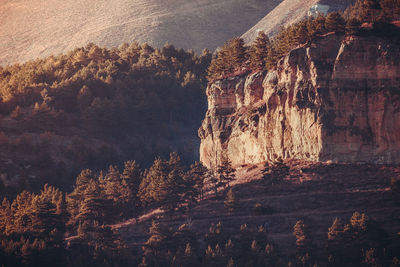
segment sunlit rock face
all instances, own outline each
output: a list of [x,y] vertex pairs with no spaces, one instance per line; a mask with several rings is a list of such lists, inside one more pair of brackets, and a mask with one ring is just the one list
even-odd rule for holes
[[208,167],[214,167],[220,164],[221,160],[228,159],[235,165],[253,164],[279,158],[292,158],[316,161],[324,161],[328,160],[354,162],[400,163],[400,46],[392,40],[376,37],[345,37],[341,35],[329,35],[308,46],[295,49],[278,62],[276,70],[265,72],[258,72],[216,81],[207,87],[208,109],[199,133],[201,139],[200,154],[201,161]]

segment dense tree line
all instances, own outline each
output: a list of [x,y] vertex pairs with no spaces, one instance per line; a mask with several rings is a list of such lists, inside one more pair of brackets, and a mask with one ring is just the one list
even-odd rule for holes
[[[45,185],[40,194],[36,194],[23,191],[11,202],[5,197],[0,208],[0,236],[1,240],[0,253],[1,261],[8,266],[26,265],[31,266],[50,266],[58,259],[64,265],[80,266],[84,264],[85,260],[95,265],[110,266],[122,264],[125,260],[124,253],[127,249],[120,237],[112,229],[109,225],[132,218],[136,219],[149,209],[160,208],[171,217],[177,211],[184,212],[188,211],[200,200],[204,197],[204,185],[211,176],[210,171],[198,161],[186,169],[177,153],[171,153],[169,159],[156,158],[151,166],[147,169],[141,169],[136,161],[126,161],[121,172],[117,166],[110,165],[107,171],[96,173],[89,169],[82,170],[77,177],[73,191],[67,194],[51,186]],[[219,184],[217,190],[221,190],[234,179],[231,173],[231,180]],[[65,236],[69,237],[66,245]],[[120,261],[113,262],[120,256]],[[228,165],[230,173],[233,169]]]
[[[157,155],[168,156],[169,151],[178,151],[185,156],[187,163],[195,161],[198,152],[197,143],[192,140],[197,137],[197,130],[206,108],[205,88],[206,84],[206,71],[212,55],[206,50],[200,55],[167,44],[161,49],[155,49],[148,45],[133,42],[116,48],[108,49],[91,44],[62,55],[54,56],[0,68],[0,159],[5,158],[13,163],[3,167],[9,176],[10,183],[17,187],[35,190],[39,190],[45,182],[50,182],[67,191],[72,186],[73,178],[82,168],[99,169],[106,164],[119,164],[127,159],[134,158],[147,167]],[[17,165],[31,165],[27,173],[18,171]],[[10,187],[6,190],[0,182],[0,192],[11,192]],[[35,175],[37,179],[27,182],[29,175]],[[16,181],[15,176],[21,176],[21,182]]]
[[348,19],[355,19],[361,22],[365,22],[374,23],[395,21],[400,20],[400,0],[357,0],[354,4],[349,7],[345,12],[345,17]]
[[2,202],[0,212],[0,228],[1,242],[0,261],[7,266],[15,266],[22,264],[32,266],[47,265],[58,260],[65,260],[64,236],[66,229],[66,223],[68,219],[68,214],[65,196],[61,191],[53,187],[45,185],[40,194],[35,194],[24,191],[21,193],[11,202],[5,198]]
[[321,14],[317,17],[309,17],[298,22],[283,28],[270,40],[264,32],[260,31],[254,42],[249,46],[245,46],[243,40],[239,38],[235,38],[226,42],[214,56],[208,69],[208,80],[210,81],[223,78],[232,75],[237,75],[247,71],[271,69],[275,68],[277,61],[297,46],[312,42],[322,35],[333,32],[337,33],[356,34],[360,32],[362,23],[372,23],[372,27],[379,31],[390,31],[393,26],[389,23],[400,19],[400,0],[358,0],[352,5],[342,14],[338,12],[332,12],[325,16]]

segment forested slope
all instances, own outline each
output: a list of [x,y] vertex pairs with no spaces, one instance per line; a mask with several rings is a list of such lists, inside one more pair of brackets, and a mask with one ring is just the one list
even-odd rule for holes
[[63,55],[0,68],[0,127],[0,163],[1,191],[11,193],[13,188],[37,188],[45,182],[67,189],[72,185],[72,179],[80,170],[88,167],[96,169],[102,168],[112,163],[122,164],[123,160],[134,159],[144,165],[149,165],[156,156],[166,156],[172,151],[179,151],[189,163],[198,158],[198,148],[199,142],[196,132],[206,105],[204,90],[206,82],[205,71],[209,63],[211,55],[206,52],[200,56],[169,46],[156,50],[145,44],[125,44],[118,49],[104,49],[92,44]]

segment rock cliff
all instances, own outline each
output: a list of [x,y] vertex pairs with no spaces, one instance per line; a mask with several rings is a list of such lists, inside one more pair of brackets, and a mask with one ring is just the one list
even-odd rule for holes
[[253,164],[279,158],[292,158],[316,161],[324,161],[328,160],[354,162],[400,163],[400,41],[381,37],[331,35],[324,37],[307,46],[296,48],[278,62],[276,70],[265,72],[257,72],[213,82],[207,87],[208,109],[199,132],[201,140],[200,151],[200,159],[208,167],[215,167],[224,159],[228,159],[235,165]]

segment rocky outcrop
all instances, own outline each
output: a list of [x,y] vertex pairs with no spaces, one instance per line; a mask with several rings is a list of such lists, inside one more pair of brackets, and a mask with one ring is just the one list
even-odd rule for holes
[[199,133],[201,139],[200,154],[201,161],[208,167],[215,167],[224,159],[229,159],[233,165],[253,164],[279,158],[292,158],[316,161],[324,161],[328,160],[354,162],[400,163],[400,42],[380,37],[345,37],[341,35],[329,35],[318,40],[311,45],[294,49],[278,63],[276,70],[265,72],[258,72],[216,81],[208,86],[207,93],[209,107]]

